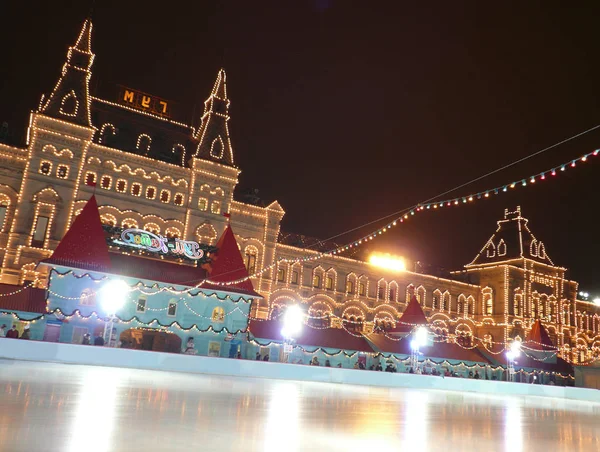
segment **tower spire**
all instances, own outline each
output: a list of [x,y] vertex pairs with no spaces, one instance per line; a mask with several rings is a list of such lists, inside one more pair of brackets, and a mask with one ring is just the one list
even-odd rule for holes
[[91,50],[92,21],[87,18],[84,22],[75,44],[69,48],[65,64],[63,66],[61,75],[54,88],[41,107],[41,112],[47,115],[85,126],[91,126],[89,86],[94,55]]
[[230,102],[227,96],[226,81],[226,74],[224,69],[220,69],[210,95],[205,102],[205,107],[201,125],[199,129],[196,137],[199,141],[198,147],[194,157],[201,159],[214,161],[230,165],[234,165],[233,152],[230,140],[228,127]]

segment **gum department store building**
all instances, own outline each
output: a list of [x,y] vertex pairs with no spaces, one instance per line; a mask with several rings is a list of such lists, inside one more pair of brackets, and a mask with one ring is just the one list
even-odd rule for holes
[[[75,44],[68,50],[63,70],[52,90],[42,98],[37,109],[31,113],[26,146],[22,148],[0,144],[0,233],[1,283],[45,285],[45,276],[36,270],[38,261],[48,258],[88,199],[95,191],[103,223],[115,226],[141,228],[161,234],[213,245],[226,227],[228,212],[250,275],[282,259],[316,255],[317,251],[287,244],[279,226],[285,210],[275,201],[264,207],[233,199],[239,173],[229,134],[229,102],[225,71],[220,70],[206,103],[201,123],[189,125],[170,120],[166,115],[167,102],[125,88],[118,103],[92,97],[88,91],[94,58],[91,47],[92,23],[86,20]],[[437,332],[451,336],[466,347],[477,337],[490,349],[512,338],[526,338],[534,320],[540,318],[564,358],[577,361],[588,359],[600,349],[598,307],[577,299],[577,283],[565,279],[565,269],[554,264],[547,253],[545,244],[533,236],[519,208],[512,212],[506,211],[497,229],[472,262],[451,279],[410,272],[395,272],[378,269],[363,261],[341,256],[328,256],[313,262],[281,264],[252,278],[255,289],[265,297],[252,306],[255,317],[265,318],[286,304],[301,302],[312,316],[328,317],[320,323],[365,332],[394,325],[413,291]]]

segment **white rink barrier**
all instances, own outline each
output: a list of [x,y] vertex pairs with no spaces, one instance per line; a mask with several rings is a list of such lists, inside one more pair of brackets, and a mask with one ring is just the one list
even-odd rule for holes
[[281,363],[154,352],[114,348],[0,338],[0,358],[33,361],[143,369],[241,377],[295,380],[371,386],[422,389],[434,389],[467,392],[530,396],[541,396],[586,401],[600,403],[600,391],[592,389],[504,382],[500,381],[480,380],[397,373],[391,373],[361,370],[319,367]]

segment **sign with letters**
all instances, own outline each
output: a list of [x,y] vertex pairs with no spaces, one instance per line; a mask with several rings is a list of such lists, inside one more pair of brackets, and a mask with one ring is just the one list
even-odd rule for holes
[[123,104],[136,109],[146,111],[161,116],[166,117],[170,117],[169,102],[159,97],[147,94],[140,91],[125,87],[121,87],[119,98],[119,103]]
[[128,248],[133,248],[153,254],[159,254],[168,255],[175,258],[184,258],[203,263],[209,261],[209,253],[216,251],[215,247],[208,245],[200,244],[194,241],[184,240],[177,238],[170,238],[141,229],[135,228],[128,228],[124,229],[106,226],[104,226],[105,231],[109,232],[108,243],[121,247]]

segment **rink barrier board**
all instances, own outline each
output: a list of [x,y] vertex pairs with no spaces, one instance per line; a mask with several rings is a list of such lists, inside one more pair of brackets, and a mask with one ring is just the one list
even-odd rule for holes
[[503,382],[499,381],[466,379],[462,378],[445,378],[433,376],[348,369],[319,367],[281,363],[213,357],[183,355],[157,352],[57,343],[30,341],[0,338],[0,358],[19,360],[141,369],[192,373],[212,375],[306,381],[395,388],[429,389],[479,393],[550,397],[600,403],[600,391],[593,389]]

